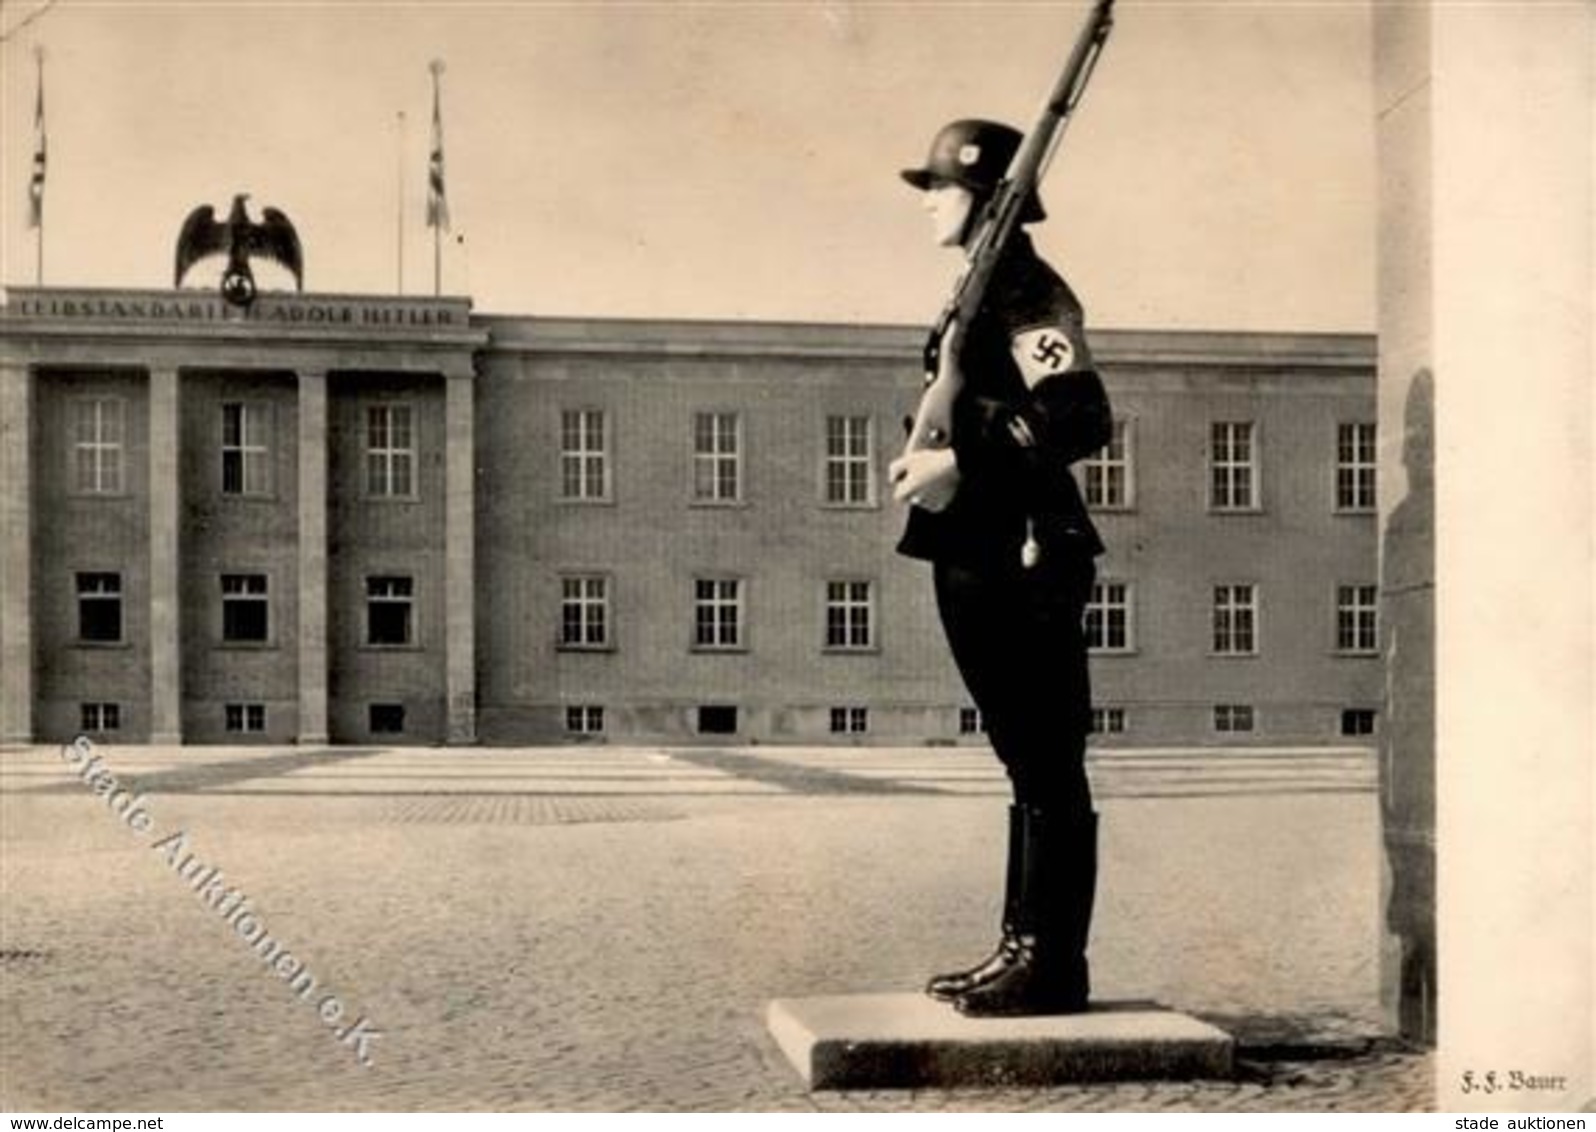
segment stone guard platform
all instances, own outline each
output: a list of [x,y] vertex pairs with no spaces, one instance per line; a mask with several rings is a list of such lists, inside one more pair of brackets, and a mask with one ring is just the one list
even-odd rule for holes
[[1135,1079],[1171,1080],[1233,1075],[1232,1036],[1192,1017],[1148,1002],[1105,1002],[1083,1014],[994,1019],[967,1019],[951,1006],[917,993],[889,993],[774,1000],[766,1012],[769,1032],[811,1089],[1032,1085]]

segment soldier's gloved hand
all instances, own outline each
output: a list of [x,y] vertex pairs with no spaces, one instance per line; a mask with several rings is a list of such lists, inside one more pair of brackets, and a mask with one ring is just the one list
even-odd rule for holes
[[921,449],[904,453],[890,463],[888,470],[895,500],[939,513],[952,501],[959,483],[959,472],[954,452],[951,448]]

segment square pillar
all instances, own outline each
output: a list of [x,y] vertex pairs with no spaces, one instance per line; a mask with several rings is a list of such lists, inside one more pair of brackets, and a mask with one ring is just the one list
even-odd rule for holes
[[323,372],[301,372],[298,377],[298,619],[297,696],[299,715],[297,742],[302,745],[319,745],[328,743],[328,619],[327,615],[328,543],[327,378]]
[[0,745],[31,743],[33,736],[33,676],[31,594],[31,501],[31,443],[32,377],[26,364],[8,361],[0,363]]
[[175,367],[151,369],[149,377],[149,612],[151,693],[150,714],[150,743],[160,745],[181,744],[181,682],[180,583],[179,374]]
[[446,375],[445,478],[445,562],[447,737],[450,744],[476,743],[475,616],[475,527],[474,374],[466,373]]
[[1375,78],[1380,186],[1378,208],[1378,495],[1381,513],[1379,634],[1385,655],[1386,690],[1380,729],[1380,793],[1384,863],[1382,887],[1381,997],[1387,1028],[1414,1043],[1432,1047],[1436,1040],[1437,980],[1436,900],[1435,589],[1433,310],[1433,102],[1429,6],[1381,1],[1375,7]]
[[[1596,290],[1596,229],[1590,200],[1596,148],[1596,7],[1586,3],[1462,4],[1444,0],[1380,0],[1376,14],[1381,203],[1380,380],[1382,568],[1388,614],[1391,720],[1383,754],[1382,797],[1391,870],[1387,923],[1421,946],[1427,917],[1438,1111],[1576,1112],[1596,1094],[1596,894],[1593,890],[1596,714],[1591,695],[1596,638],[1591,555],[1596,498],[1592,477],[1593,417],[1591,296]],[[1405,1028],[1416,1002],[1405,950],[1394,989]],[[1424,874],[1425,810],[1433,813],[1433,878]]]

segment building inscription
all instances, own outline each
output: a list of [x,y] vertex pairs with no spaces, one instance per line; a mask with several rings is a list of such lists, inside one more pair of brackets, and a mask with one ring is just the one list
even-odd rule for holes
[[466,303],[447,304],[421,301],[374,301],[263,296],[260,301],[247,309],[234,308],[215,295],[133,296],[97,295],[20,295],[5,307],[8,317],[32,319],[149,321],[179,323],[248,323],[276,325],[403,328],[464,327],[468,320]]

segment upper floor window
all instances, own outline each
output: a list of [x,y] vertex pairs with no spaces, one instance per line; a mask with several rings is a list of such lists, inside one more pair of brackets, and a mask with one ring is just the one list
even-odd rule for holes
[[1368,511],[1376,507],[1376,424],[1367,422],[1339,423],[1337,430],[1336,485],[1336,509],[1346,511]]
[[871,582],[860,580],[844,580],[826,582],[826,620],[825,643],[827,649],[870,649],[873,645]]
[[1214,422],[1211,429],[1210,467],[1211,473],[1210,506],[1216,510],[1255,510],[1258,506],[1255,426],[1252,422]]
[[1118,418],[1113,421],[1110,441],[1104,448],[1082,462],[1085,501],[1089,507],[1104,509],[1128,509],[1134,505],[1134,486],[1130,421]]
[[123,490],[123,457],[125,438],[125,402],[119,398],[84,398],[73,401],[73,417],[74,487],[79,494],[120,494]]
[[865,506],[874,503],[874,478],[873,431],[870,417],[866,415],[852,416],[833,415],[826,418],[825,433],[824,500],[828,504]]
[[79,622],[79,641],[109,643],[122,641],[122,591],[121,574],[113,572],[79,572],[76,576]]
[[1107,581],[1094,583],[1085,611],[1084,626],[1088,649],[1103,652],[1126,652],[1133,648],[1131,629],[1131,589],[1128,583]]
[[366,417],[366,443],[367,493],[373,496],[401,498],[413,498],[416,494],[415,471],[415,443],[413,407],[406,404],[368,405]]
[[561,625],[560,642],[562,646],[574,648],[594,648],[606,646],[609,642],[608,579],[601,575],[570,575],[561,578]]
[[740,420],[735,412],[701,412],[694,415],[693,450],[693,499],[698,502],[735,502],[741,498],[740,447]]
[[1213,622],[1213,652],[1223,655],[1248,655],[1256,653],[1257,609],[1257,587],[1251,584],[1215,586],[1214,591]]
[[602,410],[562,410],[560,428],[560,498],[567,500],[607,500],[610,496],[610,471],[608,455],[608,419]]
[[1373,652],[1378,650],[1378,587],[1371,585],[1337,585],[1337,650],[1345,652]]
[[255,403],[225,403],[221,406],[222,420],[222,493],[234,495],[266,495],[272,491],[270,453],[271,405]]
[[743,597],[741,580],[732,578],[700,578],[695,581],[695,646],[702,649],[734,649],[742,646],[742,603]]

